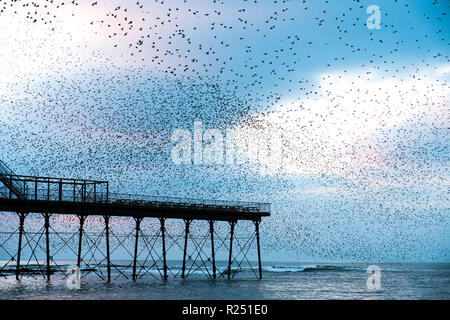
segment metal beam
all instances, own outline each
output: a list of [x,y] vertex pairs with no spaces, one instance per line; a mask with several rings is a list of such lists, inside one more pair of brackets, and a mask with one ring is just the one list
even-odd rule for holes
[[158,206],[151,205],[146,206],[130,203],[123,204],[119,203],[100,203],[73,201],[64,201],[60,202],[56,201],[34,200],[6,199],[0,197],[0,211],[15,212],[24,212],[47,213],[94,216],[102,216],[107,215],[112,216],[143,217],[156,218],[201,220],[208,221],[212,219],[216,221],[244,220],[253,221],[269,214],[259,213],[247,213],[235,211],[219,211],[202,208],[185,207],[181,208]]
[[20,280],[20,272],[21,254],[22,244],[22,240],[24,229],[24,220],[26,215],[23,213],[19,213],[19,230],[18,249],[17,259],[16,268],[16,280]]
[[87,216],[81,215],[79,217],[80,222],[79,233],[79,237],[78,252],[77,263],[77,267],[79,268],[81,267],[81,263],[82,257],[81,258],[82,248],[82,242],[83,230],[84,222]]
[[189,228],[191,221],[192,220],[184,220],[185,222],[185,236],[183,256],[182,273],[181,277],[184,279],[185,277],[186,259],[187,249],[189,230]]
[[111,280],[111,270],[110,251],[109,232],[109,221],[110,217],[108,216],[104,216],[105,224],[106,245],[106,250],[107,268],[107,279],[109,283]]
[[259,279],[262,279],[262,266],[261,259],[260,242],[259,227],[260,221],[254,221],[255,225],[256,238],[257,242],[258,259],[259,273]]
[[212,220],[209,221],[210,226],[210,230],[211,246],[212,261],[213,275],[213,279],[216,279],[216,272],[215,257],[214,238],[214,221]]
[[132,278],[135,279],[136,279],[136,272],[137,262],[138,248],[138,244],[140,227],[140,223],[142,219],[143,218],[135,218],[136,224],[135,244],[134,256],[133,263],[133,269]]
[[231,273],[232,257],[232,248],[234,232],[234,228],[236,223],[235,221],[231,221],[230,224],[230,242],[229,255],[228,272],[228,279],[232,278],[231,277]]
[[50,241],[49,237],[50,219],[50,215],[49,213],[45,213],[44,216],[44,220],[45,218],[44,224],[46,236],[46,272],[47,280],[50,280],[51,271],[51,267],[50,263],[51,259],[50,252]]
[[162,241],[163,267],[163,276],[164,280],[167,280],[168,276],[167,275],[167,270],[166,255],[165,236],[165,220],[164,218],[160,218],[161,227]]

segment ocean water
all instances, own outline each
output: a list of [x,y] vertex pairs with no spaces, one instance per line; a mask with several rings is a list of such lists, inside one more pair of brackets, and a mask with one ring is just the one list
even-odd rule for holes
[[[160,270],[155,269],[136,280],[126,279],[118,270],[114,269],[112,275],[113,280],[109,283],[103,280],[93,272],[83,272],[80,289],[69,289],[63,273],[53,273],[50,283],[43,279],[42,275],[27,276],[17,281],[11,271],[4,271],[0,281],[0,299],[170,299],[307,299],[450,299],[450,263],[414,264],[376,264],[381,270],[380,289],[370,290],[367,286],[367,280],[370,275],[367,271],[368,263],[293,263],[265,262],[263,266],[263,280],[258,280],[250,268],[245,268],[231,280],[221,277],[215,280],[208,279],[206,275],[211,269],[201,267],[191,271],[189,277],[183,280],[179,277],[181,261],[169,261],[169,278],[166,282],[159,278]],[[217,262],[219,273],[226,271],[226,262]],[[131,270],[121,270],[126,277],[131,275]],[[100,274],[105,274],[104,266],[101,266]],[[62,267],[69,267],[68,263]]]

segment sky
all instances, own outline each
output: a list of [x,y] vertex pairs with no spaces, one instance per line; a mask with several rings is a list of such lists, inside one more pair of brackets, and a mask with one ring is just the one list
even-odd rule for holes
[[[360,261],[450,261],[450,174],[449,1],[187,1],[67,1],[50,2],[0,1],[0,144],[3,158],[17,173],[107,179],[115,192],[183,197],[270,202],[273,214],[261,225],[264,257],[271,260]],[[171,153],[179,141],[172,139],[174,130],[182,130],[191,137],[191,157],[194,153],[194,121],[201,122],[203,132],[202,157],[206,159],[205,148],[225,160],[227,143],[245,153],[242,163],[225,161],[175,164]],[[366,10],[373,4],[380,9],[380,29],[369,29],[365,21],[372,15]],[[228,141],[227,130],[235,133],[234,140]]]

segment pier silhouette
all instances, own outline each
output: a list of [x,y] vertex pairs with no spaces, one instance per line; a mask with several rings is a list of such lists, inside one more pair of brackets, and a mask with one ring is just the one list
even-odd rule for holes
[[[231,278],[241,270],[244,262],[248,263],[257,278],[262,278],[262,271],[259,228],[262,217],[270,217],[270,204],[266,203],[211,200],[134,195],[122,193],[109,193],[109,181],[35,176],[17,175],[0,159],[0,215],[16,214],[18,218],[17,227],[12,231],[0,230],[0,259],[3,260],[1,253],[6,254],[9,260],[0,263],[0,279],[13,272],[18,280],[25,276],[41,275],[49,281],[52,274],[56,272],[68,273],[61,266],[55,255],[64,249],[76,255],[76,266],[83,272],[97,273],[104,280],[111,281],[112,270],[116,270],[118,276],[129,277],[125,270],[130,269],[132,278],[137,279],[146,274],[158,274],[164,280],[169,279],[167,259],[168,236],[171,242],[171,247],[178,247],[183,253],[181,270],[171,274],[175,277],[187,278],[194,270],[200,270],[209,277],[215,279],[221,277]],[[131,218],[135,227],[126,237],[134,239],[132,247],[125,245],[125,241],[111,228],[112,219]],[[235,237],[235,227],[239,221],[252,221],[255,229],[245,242],[239,243]],[[76,231],[71,234],[70,241],[63,235],[68,233],[52,227],[52,220],[62,216],[69,217],[70,224],[76,224]],[[112,261],[111,252],[120,247],[131,255],[130,264],[120,265]],[[228,266],[221,271],[216,265],[217,242],[228,253]],[[173,238],[168,232],[167,220],[176,220],[182,222],[184,227],[183,234]],[[200,238],[194,238],[189,231],[193,221],[206,221],[205,234]],[[101,222],[102,228],[97,234],[93,235],[86,231],[86,220],[94,218],[97,224]],[[259,265],[254,269],[246,256],[255,241]],[[143,223],[150,219],[159,224],[158,228],[152,228],[152,234],[142,228]],[[229,227],[226,236],[217,232],[214,227],[219,223],[226,223]],[[38,230],[28,230],[25,225],[27,219],[33,213],[33,223]],[[233,251],[233,246],[239,244],[240,261]],[[43,251],[45,262],[38,258],[37,251]],[[10,243],[15,242],[17,247],[12,251]],[[22,257],[26,247],[28,259]],[[206,255],[205,250],[207,242],[210,252]],[[51,245],[57,238],[59,246]],[[115,248],[112,247],[112,239],[115,239]],[[101,268],[104,264],[106,268],[106,273]],[[191,252],[187,254],[189,242]]]

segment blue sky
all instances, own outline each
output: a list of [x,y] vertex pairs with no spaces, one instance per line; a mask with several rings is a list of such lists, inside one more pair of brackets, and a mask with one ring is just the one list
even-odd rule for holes
[[[132,1],[104,2],[80,1],[80,6],[50,7],[55,19],[39,11],[37,22],[27,18],[27,8],[7,8],[0,15],[0,144],[4,160],[21,173],[104,178],[110,180],[114,189],[132,193],[272,202],[273,214],[263,225],[266,255],[272,259],[317,260],[448,261],[450,250],[449,190],[450,186],[449,153],[449,8],[446,1],[227,1],[226,5],[212,1],[187,1],[182,3],[167,0],[163,3],[141,0],[142,9]],[[202,121],[205,129],[236,130],[240,135],[239,146],[243,145],[254,128],[263,137],[274,135],[283,140],[282,164],[277,163],[273,154],[258,158],[256,164],[230,165],[174,165],[171,160],[171,133],[177,129],[193,130],[194,120]],[[381,8],[381,28],[370,30],[366,27],[367,7],[374,4]]]

